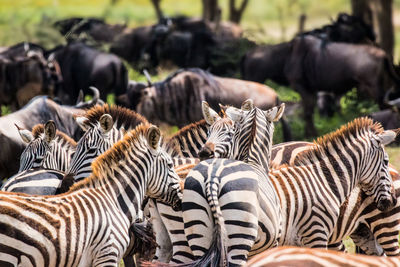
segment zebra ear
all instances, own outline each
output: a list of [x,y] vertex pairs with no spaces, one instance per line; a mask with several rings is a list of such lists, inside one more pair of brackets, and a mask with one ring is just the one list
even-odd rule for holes
[[45,125],[44,129],[45,135],[45,139],[47,143],[49,143],[55,138],[56,134],[56,126],[54,122],[55,121],[49,120]]
[[17,128],[21,138],[24,142],[29,143],[34,139],[33,135],[32,134],[29,130],[23,129],[21,129],[16,123],[15,125]]
[[108,114],[105,114],[101,116],[99,120],[101,128],[103,131],[103,133],[105,133],[109,132],[112,128],[114,123],[113,120],[112,116]]
[[244,101],[241,106],[241,109],[245,111],[250,111],[254,108],[254,104],[252,99],[248,99]]
[[282,116],[284,112],[285,106],[285,105],[283,102],[280,106],[274,107],[268,110],[264,111],[264,113],[268,120],[271,121],[275,122],[279,120]]
[[87,118],[82,116],[77,116],[79,117],[75,117],[75,120],[81,129],[86,132],[88,130],[88,126],[87,124],[88,120]]
[[203,116],[206,121],[209,125],[211,125],[216,121],[222,118],[218,115],[218,113],[213,110],[206,101],[202,101],[202,110]]
[[236,122],[240,121],[244,115],[247,111],[245,112],[244,110],[233,107],[228,107],[225,112],[228,118],[229,117],[232,121]]
[[397,135],[397,132],[393,130],[387,130],[382,133],[378,135],[379,140],[382,145],[386,145],[389,144],[394,141]]
[[151,125],[147,131],[147,140],[149,145],[152,149],[157,150],[159,146],[159,143],[161,135],[159,128],[153,125],[152,126]]

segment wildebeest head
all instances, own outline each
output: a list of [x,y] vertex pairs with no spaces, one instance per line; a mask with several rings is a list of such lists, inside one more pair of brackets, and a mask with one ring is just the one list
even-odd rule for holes
[[149,86],[144,83],[141,82],[129,81],[127,90],[125,94],[121,95],[116,98],[116,104],[119,105],[130,108],[130,109],[135,110],[141,99],[142,93],[142,92]]

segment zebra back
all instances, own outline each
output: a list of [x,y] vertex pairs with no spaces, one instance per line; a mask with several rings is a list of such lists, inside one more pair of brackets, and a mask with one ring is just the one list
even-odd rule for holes
[[[46,125],[38,124],[32,129],[31,138],[27,146],[24,150],[21,155],[19,172],[32,168],[39,167],[47,168],[57,170],[64,171],[68,168],[72,155],[75,151],[76,146],[76,142],[61,131],[56,130],[54,121],[48,121]],[[27,134],[21,132],[25,130],[18,129],[21,137]],[[21,139],[27,141],[26,137]]]
[[354,254],[350,254],[328,250],[306,248],[302,247],[293,247],[285,246],[271,249],[253,257],[245,266],[250,267],[269,267],[284,266],[301,267],[305,266],[322,267],[330,267],[339,266],[354,267],[367,266],[371,267],[394,266],[400,266],[400,257],[377,257],[365,256]]
[[36,168],[23,171],[11,177],[5,182],[1,188],[1,191],[18,192],[27,194],[48,195],[54,195],[56,192],[56,190],[63,178],[66,173],[56,170],[40,168]]

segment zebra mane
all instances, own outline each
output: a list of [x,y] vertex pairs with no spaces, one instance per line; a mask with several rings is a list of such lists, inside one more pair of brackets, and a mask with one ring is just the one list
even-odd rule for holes
[[77,183],[72,186],[69,191],[75,191],[83,188],[92,187],[89,185],[98,184],[98,180],[103,178],[105,173],[107,173],[111,166],[119,165],[121,161],[125,161],[127,159],[131,149],[135,147],[138,142],[142,142],[146,140],[145,138],[148,128],[152,125],[146,122],[147,123],[142,123],[137,126],[132,130],[124,135],[124,138],[113,145],[113,147],[109,149],[94,160],[92,164],[92,174],[88,177]]
[[363,118],[358,118],[342,126],[337,130],[333,132],[320,137],[314,142],[315,146],[307,150],[300,152],[294,162],[295,165],[307,165],[317,161],[331,154],[330,151],[332,149],[332,145],[336,145],[339,149],[347,145],[344,141],[350,139],[351,137],[358,138],[358,136],[363,135],[367,132],[371,132],[375,134],[381,134],[384,130],[380,123],[375,122],[371,119],[367,117],[361,117]]
[[[76,141],[74,140],[64,133],[58,130],[56,130],[56,138],[64,140],[70,147],[75,148],[77,145]],[[41,137],[42,134],[44,134],[44,125],[42,124],[36,124],[32,129],[32,135],[33,135],[35,139]]]
[[[204,119],[197,122],[192,123],[185,126],[173,135],[168,139],[163,139],[163,145],[164,147],[170,154],[174,152],[179,153],[180,149],[180,147],[176,147],[179,145],[179,140],[183,139],[187,139],[189,135],[196,136],[196,132],[199,132],[201,128],[208,129],[209,127],[207,123]],[[176,155],[171,155],[174,156]]]
[[100,119],[101,115],[107,114],[111,115],[117,128],[123,127],[127,130],[131,129],[135,127],[141,123],[148,123],[147,119],[141,115],[129,109],[120,106],[104,104],[105,105],[97,105],[87,111],[84,116],[89,120],[83,122],[88,126],[96,124]]

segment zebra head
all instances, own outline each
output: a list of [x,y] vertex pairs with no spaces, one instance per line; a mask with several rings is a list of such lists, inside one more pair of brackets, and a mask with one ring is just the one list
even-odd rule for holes
[[360,172],[360,182],[362,190],[368,195],[373,196],[375,202],[379,210],[384,211],[392,207],[396,204],[397,200],[393,192],[393,182],[389,170],[389,158],[383,146],[389,144],[395,140],[397,133],[391,130],[387,130],[377,134],[373,133],[368,140],[370,144],[365,152],[367,154],[364,161],[361,161]]
[[[222,157],[246,161],[249,161],[249,158],[254,158],[259,164],[264,165],[265,169],[268,165],[272,143],[272,138],[274,130],[274,126],[273,122],[278,121],[282,115],[284,110],[284,104],[264,111],[254,106],[250,99],[243,102],[241,109],[233,107],[228,107],[225,112],[228,118],[234,123],[229,126],[216,128],[210,127],[209,135],[219,136],[212,142],[208,141],[208,149],[214,149],[214,153],[210,153],[214,157]],[[218,130],[218,133],[212,133],[213,129]],[[217,148],[223,153],[216,153]]]
[[161,136],[160,131],[156,126],[151,126],[147,131],[147,143],[150,149],[150,153],[153,160],[153,168],[150,169],[150,174],[146,193],[149,197],[157,199],[170,205],[176,210],[181,209],[181,204],[182,194],[180,184],[181,180],[174,170],[174,165],[171,157],[160,145],[160,140]]
[[74,155],[68,168],[66,177],[73,177],[76,182],[86,177],[92,172],[91,165],[92,161],[101,154],[110,148],[117,140],[121,139],[122,133],[115,127],[113,119],[110,114],[103,114],[96,123],[92,123],[85,117],[77,117],[76,121],[81,128],[86,132],[79,141]]
[[206,121],[210,126],[208,133],[208,137],[206,142],[198,154],[201,160],[212,158],[214,157],[219,158],[227,157],[228,152],[231,150],[232,139],[234,132],[234,124],[232,120],[228,117],[222,118],[209,106],[207,102],[203,101],[202,104],[202,109],[203,115]]
[[[50,151],[52,146],[52,142],[56,135],[56,127],[54,121],[48,121],[45,125],[43,131],[35,138],[31,131],[19,128],[16,124],[16,126],[21,137],[24,142],[28,143],[27,147],[24,150],[21,155],[19,172],[33,168],[40,167],[44,163],[44,159],[52,161],[50,157],[47,159],[46,156]],[[38,131],[39,132],[43,125],[36,125],[33,130],[40,128]]]

